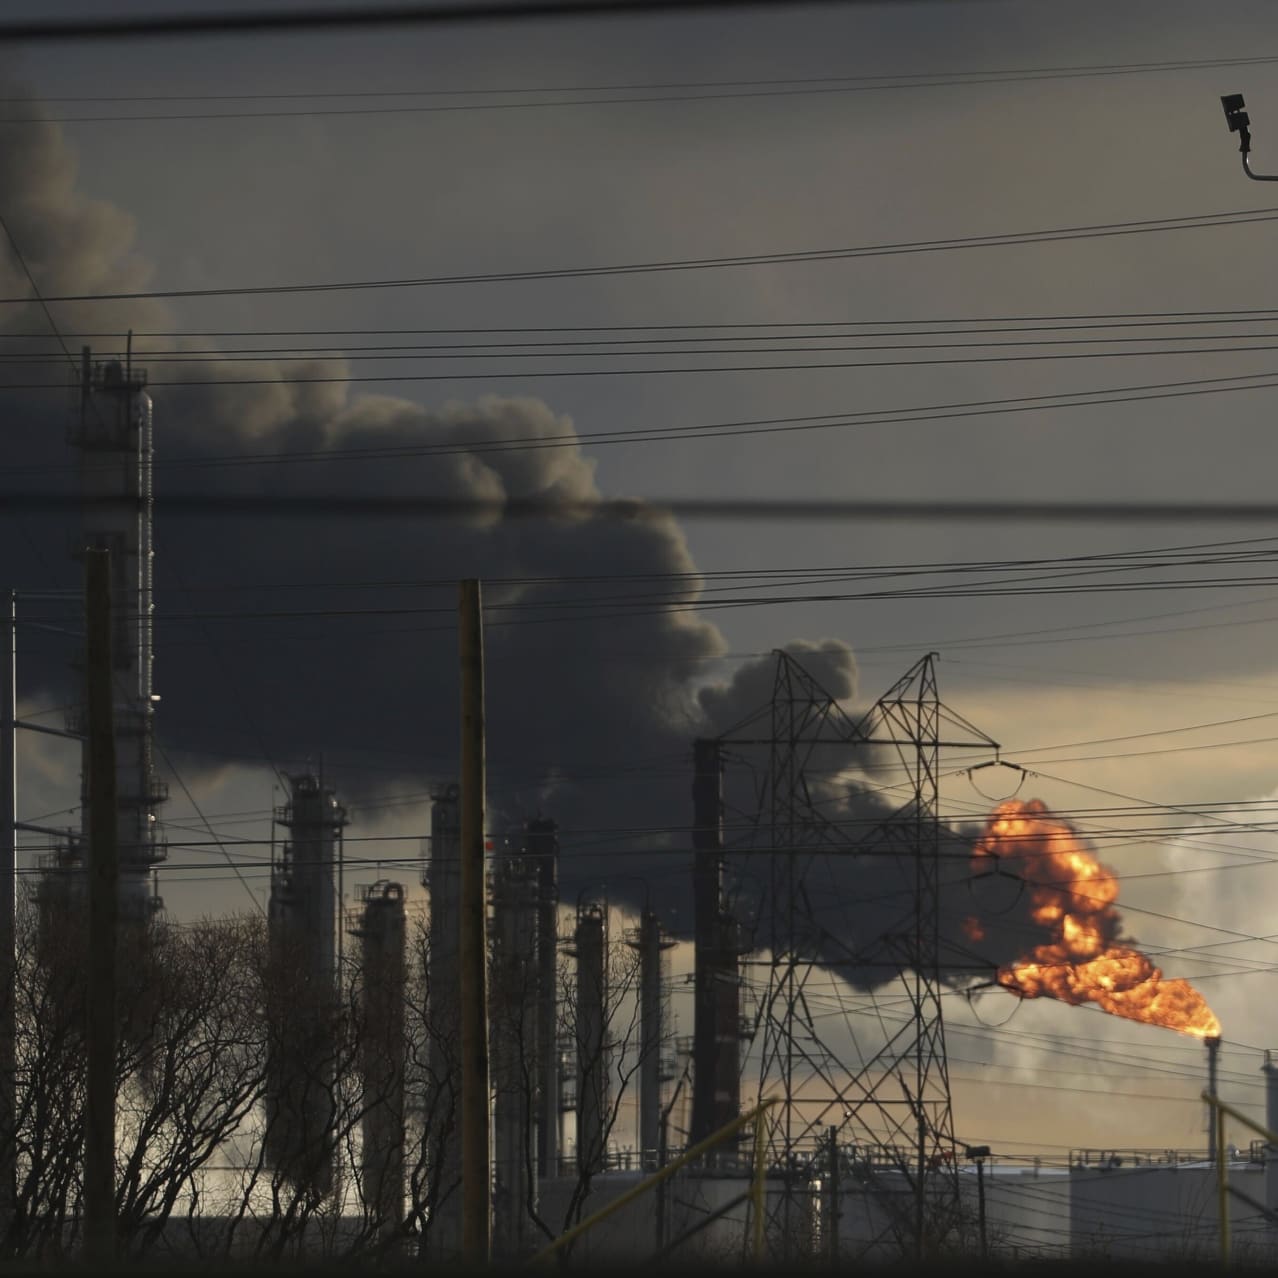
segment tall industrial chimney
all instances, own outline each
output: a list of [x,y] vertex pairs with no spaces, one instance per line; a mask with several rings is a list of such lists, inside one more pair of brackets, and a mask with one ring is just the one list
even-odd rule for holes
[[[155,892],[154,870],[168,855],[158,827],[158,809],[168,795],[154,768],[153,724],[156,696],[153,689],[153,405],[145,390],[146,375],[126,361],[93,362],[88,347],[82,350],[78,411],[69,435],[77,450],[82,516],[75,554],[88,547],[109,549],[111,561],[112,648],[114,700],[113,713],[116,766],[116,812],[121,920],[126,925],[143,923],[160,904]],[[84,851],[88,846],[88,738],[82,745],[81,787],[82,821],[80,834],[45,860],[37,895],[48,916],[83,896]],[[68,715],[70,731],[84,735],[87,726],[83,700]]]
[[493,1199],[494,1255],[512,1259],[527,1253],[532,1239],[528,1207],[535,1194],[536,1181],[529,1176],[533,1156],[536,1063],[539,1057],[536,1035],[538,970],[536,944],[539,889],[536,865],[530,860],[508,851],[496,856],[491,878],[492,924],[492,977],[489,994],[491,1061],[491,1082],[494,1094],[492,1132],[495,1181]]
[[698,1142],[737,1117],[739,1112],[740,992],[738,924],[725,907],[723,888],[724,809],[722,747],[717,740],[699,739],[694,742],[693,821],[694,868],[694,1012],[692,1108],[690,1142]]
[[[1271,1051],[1265,1050],[1262,1069],[1265,1081],[1265,1125],[1269,1132],[1278,1134],[1278,1064],[1274,1060]],[[1278,1211],[1278,1145],[1266,1145],[1265,1177],[1266,1191],[1266,1205],[1271,1212]]]
[[430,1211],[429,1249],[438,1260],[458,1256],[461,1244],[461,1110],[459,973],[460,869],[461,849],[459,787],[452,783],[432,797],[431,840],[423,880],[429,894],[429,930],[427,948],[427,1049],[428,1183],[433,1189]]
[[266,1140],[268,1161],[296,1186],[326,1194],[333,1183],[336,1048],[334,1030],[337,1001],[335,953],[337,910],[334,876],[347,814],[323,779],[309,772],[289,777],[290,797],[274,818],[288,835],[272,867],[268,922],[272,967],[269,995],[270,1030]]
[[558,920],[558,827],[554,820],[541,817],[527,821],[525,829],[525,851],[536,870],[538,890],[537,915],[537,981],[536,1000],[537,1090],[537,1164],[542,1179],[559,1175],[560,1123],[560,1102],[557,986]]
[[570,955],[576,958],[576,1002],[575,1027],[577,1066],[577,1161],[579,1174],[588,1175],[603,1171],[606,1162],[605,1127],[609,1101],[609,1048],[606,1023],[607,983],[606,906],[590,903],[579,905]]
[[675,942],[663,936],[660,923],[655,913],[645,906],[639,927],[627,942],[638,950],[640,965],[639,1151],[643,1170],[656,1170],[659,1156],[665,1050],[669,1028],[667,1023],[663,955]]
[[[1208,1080],[1207,1093],[1213,1097],[1218,1097],[1218,1060],[1221,1041],[1220,1036],[1210,1036],[1204,1039],[1208,1061]],[[1217,1125],[1215,1110],[1208,1106],[1208,1156],[1210,1161],[1214,1162],[1217,1154]]]
[[404,1215],[404,1139],[406,1043],[405,1028],[405,952],[406,924],[403,888],[398,882],[380,881],[360,891],[361,904],[350,931],[360,940],[361,1071],[363,1086],[361,1133],[362,1188],[365,1209],[383,1235],[391,1235],[399,1229]]

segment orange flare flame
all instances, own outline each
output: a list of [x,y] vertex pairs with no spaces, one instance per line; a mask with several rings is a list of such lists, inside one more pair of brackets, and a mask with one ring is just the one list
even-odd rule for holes
[[[989,868],[991,858],[1023,880],[1029,894],[1030,916],[1050,937],[1017,962],[999,969],[998,983],[1025,998],[1050,997],[1075,1005],[1092,1002],[1111,1014],[1204,1038],[1220,1036],[1220,1024],[1199,992],[1183,979],[1169,979],[1144,955],[1120,942],[1121,918],[1114,904],[1119,893],[1117,877],[1090,854],[1067,824],[1051,818],[1046,806],[1039,801],[1007,800],[994,809],[974,850],[973,868],[978,874]],[[982,931],[979,921],[970,919],[969,936]]]

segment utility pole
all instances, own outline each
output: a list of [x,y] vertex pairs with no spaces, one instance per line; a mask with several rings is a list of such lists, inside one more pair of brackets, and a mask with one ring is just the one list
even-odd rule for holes
[[89,940],[87,986],[87,1060],[84,1177],[85,1248],[90,1262],[98,1264],[114,1263],[116,1242],[115,1171],[116,936],[118,917],[119,851],[117,841],[116,783],[111,643],[110,552],[104,548],[85,551],[87,708],[88,712],[90,836],[89,859]]
[[459,582],[459,620],[461,700],[459,992],[461,1047],[462,1239],[462,1261],[468,1268],[486,1265],[490,1259],[491,1233],[488,1024],[486,954],[484,794],[485,780],[484,671],[481,589],[477,578]]
[[[16,991],[15,879],[17,866],[17,771],[16,748],[17,718],[16,672],[17,594],[10,590],[2,657],[4,693],[0,714],[3,718],[3,731],[0,736],[0,819],[2,823],[3,853],[0,857],[0,1230],[9,1235],[16,1205]],[[8,1255],[8,1247],[1,1247],[0,1254]]]
[[988,1259],[988,1250],[984,1182],[984,1160],[992,1154],[989,1146],[968,1146],[965,1151],[967,1157],[975,1161],[977,1170],[978,1198],[978,1221],[981,1255],[983,1259]]

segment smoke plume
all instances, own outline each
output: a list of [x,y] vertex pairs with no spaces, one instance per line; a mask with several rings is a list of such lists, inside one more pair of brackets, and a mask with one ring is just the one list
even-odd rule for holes
[[[679,523],[637,497],[627,521],[582,514],[534,520],[507,516],[502,503],[530,499],[588,502],[602,495],[569,419],[536,398],[488,395],[431,406],[338,383],[297,384],[321,370],[296,360],[252,363],[253,385],[194,385],[241,366],[169,363],[157,355],[151,370],[154,386],[157,490],[254,495],[398,494],[496,502],[485,516],[470,519],[199,517],[157,519],[157,665],[160,746],[193,781],[231,762],[292,770],[319,757],[356,815],[402,795],[422,798],[457,771],[455,581],[472,576],[486,581],[490,793],[495,831],[542,812],[561,823],[565,895],[607,878],[617,895],[650,896],[678,931],[690,924],[691,740],[720,734],[770,700],[774,658],[745,660],[725,683],[708,674],[728,646],[720,629],[689,611],[702,585]],[[77,189],[75,158],[55,123],[0,133],[0,209],[26,268],[8,244],[0,254],[0,284],[6,297],[31,297],[27,268],[44,295],[139,291],[153,278],[128,213]],[[75,460],[65,441],[71,367],[35,298],[0,313],[4,393],[11,412],[6,482],[72,491]],[[858,984],[875,985],[899,962],[886,943],[910,908],[911,863],[908,855],[859,855],[813,856],[809,872],[818,952]],[[877,792],[872,753],[840,742],[823,751],[807,795],[814,809],[858,843],[897,808],[901,796]],[[73,356],[82,333],[170,334],[135,341],[137,364],[148,367],[147,350],[207,351],[209,339],[181,336],[181,319],[165,301],[54,303],[53,317]],[[72,522],[50,516],[9,517],[0,549],[0,578],[21,590],[78,587]],[[850,705],[858,696],[856,663],[845,641],[793,641],[787,648],[835,701]],[[733,859],[733,896],[756,943],[766,945],[767,861],[744,854]],[[52,639],[23,647],[23,682],[65,699],[75,641]],[[942,904],[946,943],[973,951],[961,933],[961,883]],[[730,847],[749,802],[748,789],[731,793]],[[93,339],[96,357],[117,355],[123,337]],[[946,846],[967,847],[961,834],[945,830]],[[511,438],[535,446],[500,449]]]

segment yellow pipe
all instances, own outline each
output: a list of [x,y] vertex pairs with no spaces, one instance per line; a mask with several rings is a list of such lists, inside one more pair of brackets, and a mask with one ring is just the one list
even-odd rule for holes
[[766,1200],[766,1121],[762,1105],[759,1110],[755,1130],[754,1155],[754,1172],[752,1190],[753,1257],[757,1265],[763,1261],[765,1244],[764,1215]]
[[1251,1130],[1264,1137],[1268,1143],[1278,1146],[1278,1135],[1208,1092],[1204,1091],[1201,1095],[1201,1099],[1217,1111],[1228,1115]]
[[694,1146],[679,1157],[552,1241],[528,1261],[528,1265],[535,1265],[548,1258],[596,1224],[619,1210],[644,1193],[652,1189],[677,1171],[741,1129],[776,1103],[778,1098],[773,1097],[764,1100],[752,1110],[734,1120]]

